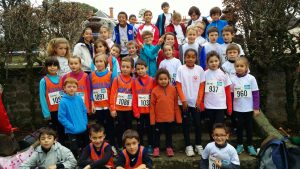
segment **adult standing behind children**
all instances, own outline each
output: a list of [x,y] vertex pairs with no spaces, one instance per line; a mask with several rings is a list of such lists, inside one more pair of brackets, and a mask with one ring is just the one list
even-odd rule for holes
[[163,10],[163,13],[158,16],[156,24],[155,24],[156,26],[159,30],[159,36],[162,37],[160,36],[164,35],[166,27],[171,23],[172,14],[168,12],[170,7],[168,3],[167,2],[163,2],[161,5],[161,9]]
[[206,37],[208,37],[208,33],[207,31],[210,29],[208,28],[215,27],[218,29],[218,34],[219,36],[217,41],[219,44],[223,44],[224,42],[224,41],[221,35],[222,35],[222,31],[225,26],[228,25],[227,21],[225,20],[220,20],[221,13],[221,9],[219,7],[215,7],[210,10],[210,16],[212,19],[212,21],[206,28]]

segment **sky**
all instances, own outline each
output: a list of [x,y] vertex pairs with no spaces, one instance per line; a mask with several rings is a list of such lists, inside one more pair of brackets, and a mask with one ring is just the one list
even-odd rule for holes
[[[209,16],[209,10],[213,7],[217,6],[221,8],[222,10],[222,0],[62,0],[65,1],[73,1],[77,2],[86,3],[97,8],[98,9],[103,11],[108,14],[109,14],[109,7],[113,7],[114,9],[114,18],[116,18],[119,11],[125,11],[128,15],[133,14],[138,15],[139,10],[145,8],[151,10],[153,14],[153,21],[155,21],[158,15],[162,13],[161,6],[162,2],[168,2],[170,5],[170,13],[174,10],[178,12],[183,16],[186,16],[189,20],[188,11],[191,6],[196,6],[200,9],[201,15],[202,16]],[[41,4],[42,0],[31,0],[32,3],[37,4]]]

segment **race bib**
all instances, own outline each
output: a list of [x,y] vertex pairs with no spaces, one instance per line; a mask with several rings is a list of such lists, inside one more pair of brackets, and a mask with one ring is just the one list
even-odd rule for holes
[[217,167],[215,163],[216,159],[215,157],[211,156],[209,156],[209,169],[219,169],[221,168]]
[[118,93],[116,104],[122,106],[132,106],[132,95],[130,94],[122,93]]
[[249,85],[244,85],[242,86],[235,86],[234,89],[234,98],[239,98],[252,97],[252,95],[251,86]]
[[149,107],[150,105],[150,95],[146,94],[139,94],[138,97],[138,106],[141,107]]
[[82,98],[83,102],[85,102],[84,92],[76,92],[76,94]]
[[224,83],[221,81],[207,81],[205,85],[205,92],[208,93],[219,93],[217,94],[223,93],[224,89]]
[[59,104],[59,103],[61,99],[62,94],[61,93],[60,91],[55,91],[57,92],[48,93],[48,97],[50,102],[50,105],[55,105]]
[[106,88],[103,88],[99,89],[93,90],[93,94],[95,102],[96,101],[101,101],[108,100],[107,88],[106,90]]

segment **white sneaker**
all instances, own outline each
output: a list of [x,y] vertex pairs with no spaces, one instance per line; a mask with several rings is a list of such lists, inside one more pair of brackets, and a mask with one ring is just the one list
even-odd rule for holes
[[195,152],[199,154],[200,155],[202,155],[203,151],[203,149],[202,145],[196,145],[195,148]]
[[113,155],[116,156],[118,155],[116,148],[113,146],[112,147]]
[[195,154],[192,146],[187,146],[185,150],[186,155],[189,157],[195,156]]

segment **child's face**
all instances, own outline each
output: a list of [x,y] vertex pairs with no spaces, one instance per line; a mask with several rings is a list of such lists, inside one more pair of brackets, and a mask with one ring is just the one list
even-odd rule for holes
[[122,74],[126,75],[130,75],[133,70],[133,69],[130,62],[126,62],[122,61],[121,64],[121,70]]
[[164,46],[163,51],[167,59],[169,59],[173,58],[173,50],[171,46]]
[[235,59],[239,57],[239,52],[236,50],[228,50],[226,54],[229,60],[233,61],[237,60]]
[[209,37],[209,42],[214,43],[216,43],[218,38],[218,32],[211,32],[210,34],[209,32],[208,39]]
[[220,61],[217,56],[213,56],[211,57],[210,57],[207,64],[208,64],[209,69],[213,70],[217,70],[218,69],[220,65]]
[[169,83],[170,80],[167,74],[160,74],[158,78],[158,84],[162,87],[166,87]]
[[211,17],[213,21],[218,21],[220,17],[220,14],[218,13],[214,13],[216,14],[212,14]]
[[190,16],[193,21],[196,21],[200,16],[195,13],[191,13],[193,14]]
[[188,43],[190,44],[194,43],[197,36],[196,31],[194,30],[189,30],[188,34],[187,32]]
[[131,24],[135,25],[133,24],[135,24],[137,19],[135,18],[137,17],[133,17],[129,18],[130,25]]
[[49,150],[54,143],[55,141],[55,139],[53,135],[43,134],[42,134],[39,139],[40,143],[41,146],[45,149]]
[[109,31],[105,28],[101,28],[100,31],[100,37],[105,40],[109,38]]
[[102,145],[104,141],[105,137],[105,136],[104,132],[92,132],[94,131],[91,132],[89,137],[92,143],[96,148],[100,148]]
[[222,35],[224,42],[229,43],[231,43],[234,36],[231,32],[226,32],[228,31],[224,32],[223,31]]
[[58,66],[54,65],[50,65],[52,66],[48,66],[47,69],[48,74],[52,75],[56,75],[58,70]]
[[180,19],[172,19],[172,23],[175,25],[179,25],[181,21]]
[[62,43],[58,44],[58,45],[55,50],[56,55],[59,56],[65,56],[68,48],[67,49],[67,44],[63,43]]
[[203,25],[201,23],[197,23],[199,24],[195,25],[197,28],[197,36],[201,36],[203,34],[204,30]]
[[99,43],[95,45],[95,48],[96,54],[106,54],[106,50],[108,48],[106,47],[101,43]]
[[137,49],[135,45],[129,45],[127,48],[130,56],[132,56],[136,55]]
[[152,13],[148,12],[147,11],[144,15],[144,17],[145,23],[150,24],[152,19]]
[[194,67],[194,66],[196,62],[196,53],[192,51],[191,51],[187,52],[187,53],[184,59],[184,60],[186,64],[186,66],[191,68]]
[[111,50],[111,55],[115,56],[116,58],[119,57],[120,53],[120,51],[118,47],[112,47]]
[[68,66],[69,64],[69,66],[72,71],[73,72],[78,73],[81,69],[81,64],[79,60],[81,58],[70,58],[69,61]]
[[98,71],[102,71],[106,69],[105,62],[105,58],[104,57],[106,56],[103,55],[99,55],[101,56],[96,56],[95,61],[95,65]]
[[164,6],[162,9],[164,13],[168,13],[169,12],[169,8],[171,7],[167,6]]
[[172,45],[170,46],[174,46],[175,40],[174,36],[170,35],[166,35],[165,40],[165,44]]
[[92,30],[90,29],[86,29],[83,35],[84,41],[89,43],[90,42],[91,42],[93,38],[92,34]]
[[248,67],[243,61],[239,61],[235,63],[235,67],[236,73],[240,75],[245,75],[243,74],[247,73],[248,69]]
[[68,83],[64,86],[64,90],[68,95],[73,96],[74,96],[77,91],[78,86],[74,83]]
[[148,45],[152,44],[153,38],[153,36],[151,35],[147,35],[143,36],[143,39],[145,44],[150,44]]
[[145,76],[148,69],[148,68],[143,65],[136,65],[136,68],[135,68],[137,75],[141,77]]
[[138,150],[139,141],[135,138],[127,138],[125,141],[125,147],[129,154],[130,153],[132,155],[136,154]]
[[226,141],[227,140],[229,139],[229,135],[230,134],[226,133],[225,129],[221,128],[218,128],[214,129],[214,130],[212,135],[215,142],[219,145],[224,145]]
[[124,14],[119,14],[118,17],[118,19],[120,26],[124,27],[125,25],[126,27],[127,22],[126,15]]

